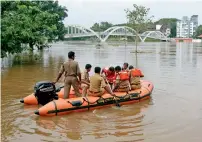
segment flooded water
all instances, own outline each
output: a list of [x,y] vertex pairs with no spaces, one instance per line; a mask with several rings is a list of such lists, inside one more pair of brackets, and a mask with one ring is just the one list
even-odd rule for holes
[[33,113],[40,106],[27,106],[20,103],[20,99],[28,95],[33,92],[34,84],[39,81],[46,80],[54,81],[60,66],[64,61],[68,59],[68,51],[73,50],[76,54],[76,59],[79,63],[82,70],[86,63],[91,63],[93,67],[97,66],[122,65],[125,61],[135,66],[136,64],[136,58],[133,45],[128,44],[125,51],[125,45],[109,45],[99,49],[95,49],[95,45],[85,44],[67,44],[60,43],[53,44],[51,48],[47,49],[42,52],[34,53],[38,55],[27,55],[28,59],[34,57],[31,61],[18,64],[12,60],[6,59],[2,62],[1,89],[2,89],[1,100],[1,115],[2,141],[17,142],[38,141],[46,141],[50,142],[55,141],[60,142],[71,141],[86,142],[93,141],[139,142],[155,142],[159,141],[166,142],[198,142],[202,141],[202,72],[202,45],[195,45],[192,43],[181,43],[174,45],[170,43],[141,43],[139,48],[142,52],[138,54],[137,61],[139,67],[145,75],[144,79],[153,82],[154,88],[151,99],[136,104],[126,105],[119,108],[115,107],[104,108],[82,113],[74,113],[69,115],[50,117],[42,117],[38,116]]

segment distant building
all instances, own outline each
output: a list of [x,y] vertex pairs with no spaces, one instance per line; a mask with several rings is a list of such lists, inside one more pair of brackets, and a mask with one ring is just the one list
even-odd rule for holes
[[190,21],[194,22],[193,23],[193,33],[195,33],[198,26],[198,15],[192,15],[190,19]]
[[183,16],[182,20],[178,20],[177,22],[176,31],[176,35],[177,37],[188,38],[193,36],[198,26],[198,15],[192,15],[190,19],[186,16]]
[[156,30],[159,30],[160,32],[160,30],[162,26],[163,25],[156,25]]

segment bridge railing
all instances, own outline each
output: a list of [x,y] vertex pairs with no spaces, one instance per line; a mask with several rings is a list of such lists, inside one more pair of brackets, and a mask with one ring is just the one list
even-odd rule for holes
[[109,36],[113,35],[120,36],[138,36],[143,43],[146,39],[147,38],[152,38],[162,40],[167,40],[167,38],[162,32],[158,31],[147,31],[141,34],[137,34],[135,30],[129,27],[125,26],[117,26],[111,27],[106,30],[102,32],[96,32],[91,29],[76,25],[71,25],[67,26],[67,35],[66,33],[65,38],[80,37],[96,36],[99,40],[104,42],[105,41],[109,38]]

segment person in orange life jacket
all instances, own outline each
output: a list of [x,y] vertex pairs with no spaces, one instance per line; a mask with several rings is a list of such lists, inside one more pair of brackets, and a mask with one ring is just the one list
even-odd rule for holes
[[81,84],[82,92],[82,96],[85,97],[87,92],[87,89],[89,89],[90,83],[89,77],[89,73],[91,69],[92,66],[90,64],[86,64],[85,69],[81,74]]
[[122,69],[122,71],[129,71],[128,68],[129,63],[128,65],[128,63],[124,63]]
[[144,75],[140,69],[136,68],[134,68],[131,64],[129,67],[129,70],[133,69],[135,72],[135,76],[145,77],[144,76]]
[[131,89],[134,90],[142,88],[141,87],[140,76],[141,78],[142,74],[140,70],[136,69],[131,65],[129,67],[129,74]]
[[112,89],[113,81],[114,79],[115,81],[115,71],[114,67],[110,66],[112,67],[107,68],[106,66],[103,70],[102,68],[102,73],[100,74],[104,74],[109,83]]
[[99,67],[95,67],[94,71],[95,73],[94,75],[90,77],[90,86],[88,91],[88,95],[91,96],[97,97],[101,96],[105,93],[105,89],[109,94],[114,95],[110,88],[105,82],[104,78],[100,75],[101,71],[101,68]]
[[120,66],[116,66],[115,68],[116,74],[116,79],[114,83],[113,91],[118,92],[128,92],[130,90],[129,75],[127,71],[121,71],[121,67]]

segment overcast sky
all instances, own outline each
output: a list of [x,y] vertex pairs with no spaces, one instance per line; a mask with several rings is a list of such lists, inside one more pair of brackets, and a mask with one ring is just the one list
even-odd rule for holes
[[65,20],[65,25],[72,24],[74,24],[84,26],[89,28],[90,27],[96,22],[107,21],[112,23],[113,24],[125,23],[127,21],[126,16],[124,9],[130,8],[128,9],[132,8],[134,3],[140,5],[142,5],[148,8],[150,8],[150,15],[154,15],[154,20],[157,20],[161,18],[176,18],[181,19],[183,15],[184,16],[198,15],[199,17],[199,24],[202,24],[202,0],[148,0],[59,0],[59,4],[66,6],[68,10],[68,16]]

